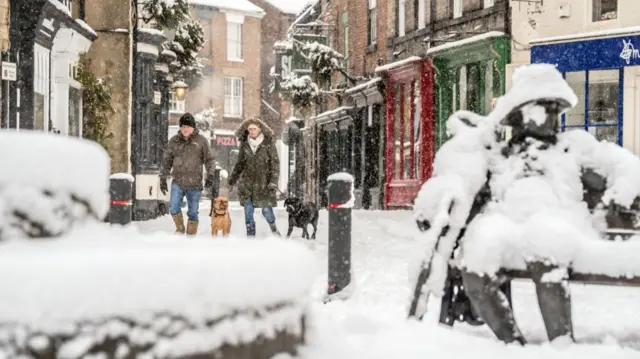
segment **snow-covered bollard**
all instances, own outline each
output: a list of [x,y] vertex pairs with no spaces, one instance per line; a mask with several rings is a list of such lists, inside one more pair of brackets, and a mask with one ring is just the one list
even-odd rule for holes
[[328,289],[325,301],[329,301],[334,298],[343,298],[351,294],[349,290],[345,291],[351,285],[351,236],[352,208],[355,202],[354,187],[354,179],[352,175],[347,173],[336,173],[328,176],[328,206],[329,224],[328,247]]
[[105,150],[94,142],[77,138],[60,136],[37,131],[17,131],[3,130],[0,134],[0,240],[19,237],[42,238],[59,236],[70,231],[75,225],[90,220],[102,221],[107,214],[109,203],[109,184],[110,160]]
[[307,248],[298,243],[276,240],[252,241],[240,239],[221,242],[195,238],[188,242],[168,235],[141,236],[131,228],[98,227],[90,231],[81,229],[54,241],[7,241],[0,244],[0,285],[6,295],[0,295],[0,358],[30,358],[34,359],[67,358],[155,358],[160,359],[197,358],[241,359],[270,358],[282,353],[296,355],[297,348],[305,342],[310,287],[315,277],[314,256]]
[[117,173],[110,176],[110,201],[109,220],[110,224],[114,224],[125,225],[131,223],[132,219],[132,193],[134,177],[127,173]]

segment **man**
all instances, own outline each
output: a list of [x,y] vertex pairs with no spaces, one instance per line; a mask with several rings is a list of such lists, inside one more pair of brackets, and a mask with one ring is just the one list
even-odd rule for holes
[[[211,188],[213,184],[213,176],[215,168],[214,157],[208,140],[197,132],[195,118],[189,113],[185,113],[179,120],[180,130],[170,139],[164,155],[160,177],[160,190],[164,195],[168,190],[167,177],[170,173],[173,178],[170,195],[170,213],[173,218],[177,233],[182,234],[193,235],[197,234],[198,222],[199,203],[203,186],[203,165],[207,173],[206,187]],[[182,200],[186,195],[188,206],[187,214],[188,218],[186,230],[181,208]]]

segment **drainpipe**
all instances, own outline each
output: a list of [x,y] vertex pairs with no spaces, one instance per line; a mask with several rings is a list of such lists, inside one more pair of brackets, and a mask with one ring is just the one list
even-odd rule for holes
[[79,0],[79,16],[80,20],[85,21],[86,19],[86,0]]

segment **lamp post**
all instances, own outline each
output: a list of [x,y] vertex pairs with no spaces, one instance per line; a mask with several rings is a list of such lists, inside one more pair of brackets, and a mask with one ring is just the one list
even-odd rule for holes
[[177,100],[182,101],[184,100],[188,91],[188,87],[189,87],[184,81],[178,80],[179,81],[175,81],[172,85],[172,90],[173,90]]

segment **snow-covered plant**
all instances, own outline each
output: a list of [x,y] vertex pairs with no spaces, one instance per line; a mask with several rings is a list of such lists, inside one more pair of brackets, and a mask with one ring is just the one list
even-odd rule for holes
[[161,28],[175,28],[185,21],[189,20],[189,8],[187,0],[145,0],[142,5],[142,18],[145,23],[153,22]]
[[317,84],[313,81],[309,75],[305,75],[298,77],[293,73],[289,79],[282,83],[282,88],[284,93],[284,97],[288,100],[295,106],[301,108],[307,108],[314,104],[321,93],[320,89]]
[[148,0],[143,5],[143,11],[142,20],[146,23],[152,23],[162,30],[169,30],[175,32],[174,38],[163,45],[164,48],[173,51],[177,56],[177,64],[176,69],[172,75],[176,78],[184,81],[191,87],[195,87],[202,77],[202,72],[203,68],[197,56],[204,44],[204,32],[202,27],[198,22],[191,19],[189,13],[189,6],[187,0]]
[[344,60],[344,56],[330,47],[317,42],[307,43],[302,46],[302,55],[310,62],[311,70],[317,82],[320,86],[330,83],[331,77],[334,72],[342,70],[341,62]]
[[214,122],[216,121],[217,117],[217,113],[214,107],[210,107],[212,108],[207,108],[201,111],[194,115],[195,121],[196,119],[196,124],[197,128],[201,131],[208,131],[212,130],[214,126]]

